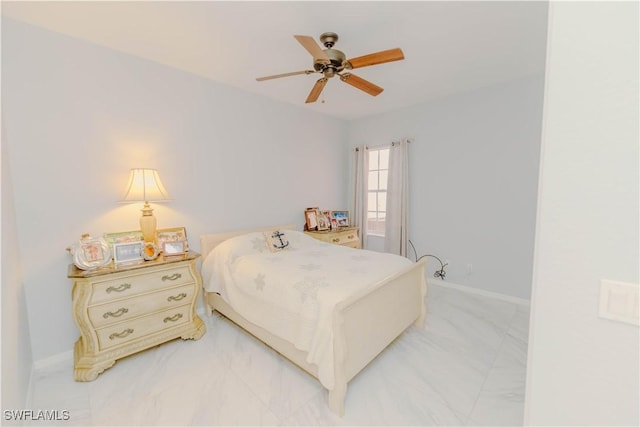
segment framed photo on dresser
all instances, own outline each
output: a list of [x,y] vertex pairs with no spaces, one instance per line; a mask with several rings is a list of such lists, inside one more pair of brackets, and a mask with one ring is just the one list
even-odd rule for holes
[[306,229],[309,230],[316,230],[318,226],[317,213],[317,209],[315,208],[309,208],[305,210],[305,221]]
[[140,241],[141,242],[115,243],[113,246],[113,255],[115,263],[134,262],[143,260],[144,255],[143,250],[144,242]]
[[175,227],[173,228],[158,229],[156,232],[156,237],[159,248],[164,248],[164,243],[169,242],[185,242],[185,251],[189,251],[187,236],[186,227]]
[[330,229],[331,225],[330,221],[327,218],[325,214],[319,211],[316,212],[317,224],[317,230],[320,231],[325,231]]
[[332,221],[334,218],[337,226],[338,227],[348,227],[350,224],[349,215],[349,211],[332,211]]

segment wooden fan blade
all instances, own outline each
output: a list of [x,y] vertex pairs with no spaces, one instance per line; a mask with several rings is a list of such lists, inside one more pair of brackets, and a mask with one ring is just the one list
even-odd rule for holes
[[292,72],[280,74],[256,78],[257,81],[261,81],[273,79],[286,77],[303,74],[312,74],[316,72],[312,70],[306,70],[302,71]]
[[347,68],[353,69],[368,66],[389,62],[400,60],[404,59],[403,51],[399,48],[395,48],[366,55],[350,59],[347,60]]
[[345,73],[340,75],[340,79],[344,82],[353,86],[373,96],[379,95],[384,89],[368,81],[350,73]]
[[331,61],[327,55],[318,44],[313,37],[301,35],[294,35],[297,41],[311,54],[315,60],[322,61],[328,63]]
[[328,80],[327,78],[323,77],[319,79],[318,79],[308,96],[305,102],[306,103],[311,103],[316,101],[321,93]]

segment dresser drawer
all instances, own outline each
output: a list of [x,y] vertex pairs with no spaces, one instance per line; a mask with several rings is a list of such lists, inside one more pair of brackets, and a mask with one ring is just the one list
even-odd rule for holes
[[361,242],[359,238],[359,229],[356,227],[349,227],[344,229],[333,230],[329,232],[305,231],[306,234],[318,240],[337,245],[361,249]]
[[190,322],[190,313],[191,305],[184,305],[182,306],[138,318],[127,322],[123,322],[102,328],[96,330],[100,351],[131,342],[139,338],[145,338],[154,333],[179,325]]
[[192,302],[194,300],[197,289],[195,284],[185,285],[143,295],[135,296],[104,304],[90,306],[88,309],[89,318],[95,328],[101,327],[139,316]]
[[190,269],[186,266],[173,268],[161,269],[152,272],[142,271],[138,274],[129,274],[122,278],[110,280],[94,282],[92,295],[89,304],[92,305],[99,303],[108,302],[117,299],[124,298],[162,288],[195,282]]
[[338,234],[330,236],[325,240],[329,241],[331,243],[341,245],[346,245],[349,243],[357,242],[358,240],[357,232],[352,231],[350,232],[338,233]]

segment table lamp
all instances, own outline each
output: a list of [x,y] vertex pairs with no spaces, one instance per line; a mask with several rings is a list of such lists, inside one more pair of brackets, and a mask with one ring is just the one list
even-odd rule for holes
[[153,169],[147,169],[135,168],[131,169],[129,181],[123,202],[144,202],[144,206],[142,210],[142,215],[140,219],[140,229],[145,242],[155,242],[155,238],[157,223],[156,217],[153,214],[153,210],[150,206],[149,201],[159,202],[171,200],[161,181],[157,170]]

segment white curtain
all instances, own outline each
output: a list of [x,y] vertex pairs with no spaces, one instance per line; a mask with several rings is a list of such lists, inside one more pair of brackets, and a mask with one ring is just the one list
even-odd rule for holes
[[387,198],[385,228],[385,242],[384,247],[386,252],[397,254],[403,256],[408,257],[408,189],[409,182],[408,177],[408,140],[404,139],[397,142],[393,142],[390,150],[388,179],[387,190]]
[[367,209],[368,187],[368,163],[369,151],[367,146],[355,147],[355,158],[354,169],[355,173],[354,180],[354,198],[352,207],[353,217],[352,219],[353,225],[359,227],[360,231],[360,237],[364,248],[367,228]]

